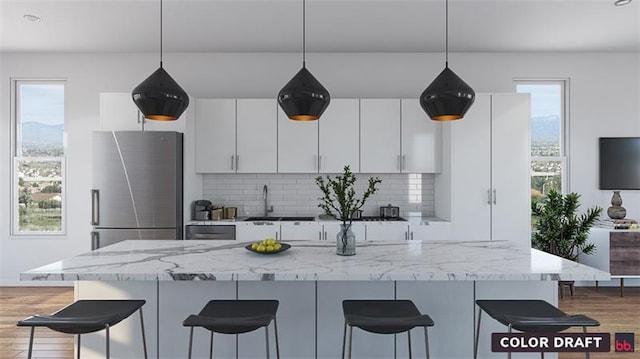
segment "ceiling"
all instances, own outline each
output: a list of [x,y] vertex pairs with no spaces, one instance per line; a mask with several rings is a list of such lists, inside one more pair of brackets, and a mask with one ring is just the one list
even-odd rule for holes
[[[450,52],[640,52],[640,0],[636,0],[626,6],[613,6],[613,0],[449,0],[449,28]],[[159,0],[0,0],[0,52],[154,52],[159,50]],[[302,0],[164,0],[164,52],[296,52],[302,49]],[[307,52],[440,52],[444,50],[445,11],[444,0],[307,0]],[[42,17],[40,22],[31,22],[22,17],[28,13]]]

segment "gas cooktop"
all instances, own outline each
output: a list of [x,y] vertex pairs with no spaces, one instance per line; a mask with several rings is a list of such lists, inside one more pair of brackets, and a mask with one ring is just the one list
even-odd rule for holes
[[390,217],[370,216],[362,216],[361,218],[357,219],[353,219],[353,221],[407,221],[407,220],[401,217]]

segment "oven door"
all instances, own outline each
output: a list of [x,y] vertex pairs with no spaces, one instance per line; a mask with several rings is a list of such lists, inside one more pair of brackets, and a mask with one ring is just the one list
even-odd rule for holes
[[186,225],[186,239],[197,240],[235,240],[235,225]]

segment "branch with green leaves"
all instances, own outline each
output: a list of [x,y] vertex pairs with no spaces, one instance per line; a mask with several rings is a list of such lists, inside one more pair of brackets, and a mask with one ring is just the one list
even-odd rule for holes
[[358,200],[354,187],[357,178],[351,171],[348,165],[344,167],[344,171],[342,175],[337,175],[333,178],[327,175],[326,178],[319,176],[315,179],[316,183],[323,194],[318,205],[324,212],[325,214],[343,222],[344,225],[351,225],[352,220],[354,213],[360,209],[365,204],[366,200],[378,190],[377,185],[383,181],[377,177],[371,177],[368,181],[368,186],[362,197]]

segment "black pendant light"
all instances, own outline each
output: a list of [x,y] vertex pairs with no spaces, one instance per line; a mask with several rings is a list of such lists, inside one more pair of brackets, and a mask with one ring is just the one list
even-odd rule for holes
[[330,94],[310,72],[306,68],[306,28],[305,0],[303,0],[303,59],[302,68],[281,90],[278,95],[278,103],[289,119],[299,121],[309,121],[318,120],[330,103]]
[[445,68],[436,78],[424,91],[421,95],[419,101],[422,108],[433,121],[446,121],[462,119],[475,100],[475,93],[472,88],[468,85],[448,67],[448,0],[446,0],[446,50],[445,48],[446,55]]
[[163,52],[162,43],[162,0],[160,0],[160,67],[136,87],[132,92],[132,97],[134,102],[143,114],[145,118],[152,120],[165,121],[176,121],[189,105],[189,99],[187,94],[178,84],[163,68],[162,56]]

